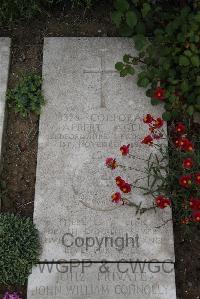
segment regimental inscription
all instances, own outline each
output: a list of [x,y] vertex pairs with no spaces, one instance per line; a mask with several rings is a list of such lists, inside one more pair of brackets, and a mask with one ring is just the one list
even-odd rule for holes
[[63,124],[61,130],[50,132],[49,140],[56,141],[56,144],[64,148],[76,149],[79,148],[84,147],[89,150],[95,150],[94,157],[98,149],[103,150],[107,150],[109,155],[109,151],[115,149],[119,148],[123,142],[130,140],[134,143],[134,139],[136,141],[138,129],[141,124],[139,117],[135,117],[131,114],[124,113],[114,114],[108,111],[103,113],[96,111],[97,112],[85,113],[65,113],[57,115],[59,121]]
[[[173,290],[174,282],[173,278],[174,270],[173,264],[164,264],[148,263],[144,264],[140,263],[126,263],[107,264],[103,263],[93,264],[89,262],[81,263],[75,260],[73,264],[69,264],[39,265],[34,271],[30,280],[38,279],[38,284],[33,284],[34,287],[30,288],[28,294],[28,299],[46,299],[48,295],[53,299],[69,298],[70,299],[81,299],[85,298],[96,299],[124,299],[130,299],[134,298],[141,299],[175,299],[175,290]],[[43,281],[43,277],[47,278]]]
[[106,98],[105,96],[103,87],[105,75],[108,74],[118,73],[114,70],[108,69],[106,69],[106,65],[105,56],[107,49],[101,49],[99,55],[100,53],[101,63],[100,69],[94,69],[88,70],[90,69],[84,69],[83,73],[84,72],[86,74],[92,74],[92,75],[96,74],[100,75],[100,85],[101,83],[100,90],[100,97],[101,101],[100,104],[100,108],[106,108]]

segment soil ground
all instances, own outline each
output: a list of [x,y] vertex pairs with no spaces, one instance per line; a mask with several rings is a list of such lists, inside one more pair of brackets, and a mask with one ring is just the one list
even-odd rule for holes
[[[21,21],[10,27],[0,28],[0,36],[8,36],[12,38],[11,57],[11,62],[9,80],[9,88],[13,88],[23,74],[34,72],[41,73],[42,68],[43,38],[46,36],[118,36],[117,32],[110,20],[110,15],[111,7],[103,1],[98,7],[86,12],[82,10],[70,10],[53,12],[49,15],[34,19],[29,22]],[[28,119],[23,119],[7,108],[7,121],[5,129],[4,154],[4,161],[2,179],[6,182],[7,188],[7,192],[3,200],[2,210],[6,212],[12,212],[32,217],[34,205],[34,193],[37,157],[37,146],[39,118],[31,114]],[[200,298],[200,253],[199,230],[195,227],[190,234],[186,235],[182,229],[181,225],[174,225],[175,241],[176,263],[175,265],[176,273],[177,297],[180,299],[196,299]],[[18,288],[23,294],[23,298],[26,298],[26,288]],[[0,287],[0,295],[6,287]]]

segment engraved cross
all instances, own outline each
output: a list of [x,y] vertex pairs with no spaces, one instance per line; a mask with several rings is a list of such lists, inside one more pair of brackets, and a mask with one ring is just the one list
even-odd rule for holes
[[100,108],[106,108],[106,104],[104,92],[103,93],[104,74],[108,74],[115,73],[117,72],[115,70],[107,69],[106,70],[105,63],[105,56],[103,52],[107,51],[105,50],[101,50],[100,59],[101,57],[101,68],[97,70],[89,69],[91,70],[86,69],[83,71],[85,75],[86,73],[91,74],[100,74],[100,85],[101,83],[100,91],[101,93],[100,92],[101,101]]

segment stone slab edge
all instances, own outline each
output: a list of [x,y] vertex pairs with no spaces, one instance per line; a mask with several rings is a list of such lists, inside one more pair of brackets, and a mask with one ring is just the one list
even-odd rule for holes
[[[10,59],[10,55],[11,39],[7,37],[0,37],[0,70],[1,74],[0,79],[0,174],[1,174],[3,166],[3,155],[4,149],[5,133],[6,113],[5,109],[6,103],[6,94],[8,81],[9,73]],[[1,199],[0,201],[0,211],[1,209]]]

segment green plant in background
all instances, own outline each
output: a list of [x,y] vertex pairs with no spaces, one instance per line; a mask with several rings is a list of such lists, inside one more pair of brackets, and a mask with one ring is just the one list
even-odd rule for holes
[[44,13],[50,8],[53,7],[62,1],[63,0],[28,0],[30,1],[24,0],[14,0],[16,1],[10,0],[1,0],[0,3],[0,23],[9,23],[16,20],[17,19],[21,18],[25,19],[29,19],[39,14]]
[[39,236],[36,228],[31,219],[11,214],[2,214],[1,212],[0,217],[0,270],[0,284],[11,285],[17,284],[20,285],[24,285],[29,275],[33,265],[36,265],[38,262],[40,250]]
[[92,4],[97,1],[93,0],[28,0],[30,1],[24,0],[1,0],[0,3],[0,25],[1,23],[5,24],[9,24],[16,20],[21,19],[28,19],[28,20],[35,16],[40,15],[48,14],[48,11],[56,8],[57,7],[62,7],[60,8],[66,7],[67,4],[71,5],[75,7],[79,6],[84,7],[87,9],[91,8]]
[[77,6],[84,7],[86,9],[90,9],[94,2],[94,0],[72,0],[72,6],[75,7],[79,7]]
[[42,83],[42,79],[40,75],[32,74],[34,75],[28,75],[23,78],[14,89],[8,91],[7,96],[8,105],[14,109],[17,114],[18,112],[21,116],[25,117],[31,112],[32,112],[38,115],[41,113],[41,109],[44,104],[44,98],[41,89]]
[[116,68],[122,77],[135,74],[135,66],[139,64],[140,68],[139,74],[137,71],[137,85],[146,89],[146,95],[151,98],[152,106],[163,102],[166,111],[163,115],[164,120],[168,120],[185,116],[192,116],[196,111],[200,111],[200,16],[200,12],[192,10],[188,5],[181,9],[176,6],[165,6],[165,4],[153,4],[146,1],[139,1],[115,0],[115,11],[112,16],[113,21],[120,29],[121,35],[133,36],[135,47],[139,53],[135,56],[129,55],[124,55],[123,62],[116,63]]

